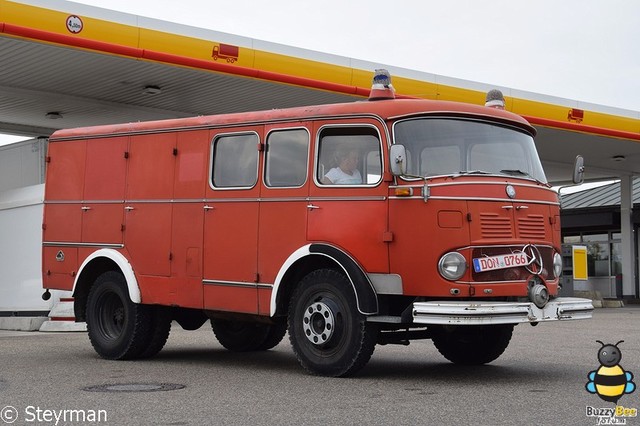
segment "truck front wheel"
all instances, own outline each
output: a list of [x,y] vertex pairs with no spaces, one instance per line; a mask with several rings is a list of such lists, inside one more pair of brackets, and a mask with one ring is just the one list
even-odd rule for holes
[[448,326],[440,327],[434,331],[433,341],[439,352],[447,359],[453,363],[467,365],[477,365],[489,363],[498,358],[506,349],[510,341],[514,326],[510,324],[505,325],[483,326]]
[[97,278],[89,292],[86,310],[86,319],[89,338],[93,347],[100,356],[107,359],[130,359],[137,358],[142,354],[150,340],[151,314],[149,306],[134,303],[130,300],[126,283],[121,273],[110,271],[104,273]]
[[369,360],[374,350],[377,336],[377,329],[371,324],[366,322],[366,317],[358,312],[356,297],[350,282],[344,274],[331,269],[321,269],[310,273],[301,280],[291,298],[288,315],[290,341],[299,362],[306,370],[314,374],[329,376],[348,376],[362,368]]

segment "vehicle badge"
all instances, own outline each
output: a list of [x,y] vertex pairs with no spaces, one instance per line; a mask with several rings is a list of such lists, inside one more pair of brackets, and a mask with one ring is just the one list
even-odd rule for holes
[[506,193],[508,196],[508,197],[512,199],[515,198],[516,194],[516,192],[515,188],[511,185],[507,185],[506,188]]
[[63,251],[61,250],[59,250],[56,255],[56,261],[61,262],[63,262],[65,258],[65,255]]
[[532,274],[538,275],[542,272],[544,268],[543,259],[539,248],[532,244],[528,244],[523,247],[522,252],[526,254],[529,264],[525,265],[525,269]]

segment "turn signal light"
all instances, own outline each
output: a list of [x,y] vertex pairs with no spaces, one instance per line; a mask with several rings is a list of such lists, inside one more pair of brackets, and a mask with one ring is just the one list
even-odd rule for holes
[[395,188],[395,195],[399,197],[409,197],[413,195],[413,188],[409,187],[404,187],[400,188]]

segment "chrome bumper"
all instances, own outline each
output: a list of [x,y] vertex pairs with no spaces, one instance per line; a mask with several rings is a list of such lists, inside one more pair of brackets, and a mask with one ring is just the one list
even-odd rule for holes
[[532,303],[524,302],[503,302],[447,301],[417,302],[413,304],[413,322],[420,324],[459,325],[483,325],[529,323],[534,323],[546,321],[588,319],[592,317],[593,305],[590,299],[564,297],[553,299],[548,302],[544,308],[539,308]]

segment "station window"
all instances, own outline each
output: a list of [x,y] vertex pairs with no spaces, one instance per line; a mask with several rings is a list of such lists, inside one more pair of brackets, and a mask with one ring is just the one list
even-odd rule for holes
[[309,135],[307,131],[303,129],[294,129],[292,130],[284,130],[274,131],[269,134],[267,140],[265,171],[265,184],[270,187],[297,187],[301,186],[305,183],[307,174]]
[[608,234],[605,233],[601,234],[582,235],[583,243],[586,243],[587,249],[587,263],[589,276],[611,276],[610,267],[610,246]]
[[214,138],[213,147],[212,183],[215,188],[249,188],[254,186],[257,182],[258,164],[258,145],[259,139],[256,133],[247,134],[225,135]]
[[330,127],[322,129],[319,136],[318,157],[318,162],[316,166],[316,181],[323,185],[376,185],[381,181],[382,173],[382,160],[379,135],[375,127]]
[[579,235],[567,235],[563,237],[563,245],[569,247],[572,245],[583,245],[587,247],[587,261],[588,273],[590,277],[606,277],[615,276],[621,273],[621,247],[620,240],[622,235],[618,232],[610,232],[590,234],[586,233]]

